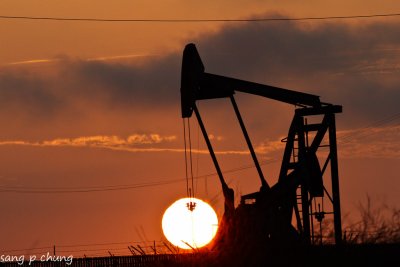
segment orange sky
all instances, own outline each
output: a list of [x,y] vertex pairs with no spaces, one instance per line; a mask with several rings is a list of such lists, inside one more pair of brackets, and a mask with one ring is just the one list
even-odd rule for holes
[[[187,42],[196,42],[207,71],[321,95],[321,101],[344,105],[344,113],[337,116],[342,204],[343,213],[355,214],[357,205],[367,194],[390,205],[398,205],[400,184],[398,178],[400,158],[399,127],[399,65],[400,33],[398,27],[399,18],[348,21],[249,23],[113,23],[0,20],[0,121],[3,126],[0,135],[0,185],[3,190],[16,190],[25,192],[0,192],[0,207],[4,218],[0,223],[0,249],[5,250],[45,247],[54,245],[105,243],[127,241],[141,241],[142,228],[149,240],[161,240],[161,216],[166,207],[176,199],[185,196],[183,145],[179,101],[180,65],[182,49]],[[1,1],[1,16],[43,16],[62,17],[174,19],[270,17],[276,14],[295,17],[398,13],[400,5],[397,1],[309,1],[305,5],[295,1],[204,1],[190,4],[186,1],[161,1],[155,4],[148,1],[119,1],[117,6],[107,1]],[[245,166],[243,170],[227,173],[226,178],[239,195],[258,190],[259,185],[255,170],[246,168],[252,163],[231,108],[225,100],[213,100],[200,104],[206,125],[213,139],[223,171]],[[286,135],[293,112],[292,106],[238,93],[237,101],[260,159],[269,182],[273,184],[279,170],[283,145],[278,141]],[[214,207],[221,213],[222,204],[219,185],[215,175],[198,180],[198,196],[213,201]],[[195,173],[201,175],[215,173],[208,153],[195,154]],[[131,189],[100,192],[48,193],[30,193],[25,191],[68,190],[81,190],[120,185]],[[197,123],[193,119],[194,147],[204,152],[205,145],[198,133]]]

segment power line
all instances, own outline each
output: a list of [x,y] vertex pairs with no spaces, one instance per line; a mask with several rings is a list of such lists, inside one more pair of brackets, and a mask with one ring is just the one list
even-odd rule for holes
[[81,22],[122,22],[145,23],[193,23],[216,22],[262,22],[285,21],[297,21],[320,20],[332,20],[355,19],[369,18],[386,17],[395,17],[400,16],[400,13],[387,13],[383,14],[358,15],[340,16],[311,17],[287,18],[289,17],[263,18],[232,19],[121,19],[99,18],[88,18],[66,17],[47,17],[25,16],[14,16],[0,15],[0,19],[11,20],[37,20],[58,21]]
[[[152,182],[135,184],[115,185],[84,187],[35,187],[13,186],[0,186],[0,192],[21,193],[55,194],[60,193],[84,193],[97,192],[118,191],[149,187],[161,186],[186,181],[182,178],[178,179],[161,180]],[[364,137],[374,134],[372,133],[365,133],[370,129],[387,124],[396,120],[400,117],[400,113],[396,113],[372,123],[364,127],[358,132],[345,135],[338,138],[338,143],[343,144],[349,143],[355,137]],[[223,171],[224,174],[232,173],[243,170],[254,168],[254,164],[249,164]],[[218,175],[214,172],[208,174],[192,177],[195,179],[202,179]],[[266,165],[279,161],[277,160],[269,160],[261,163],[260,165]]]
[[[33,193],[46,194],[69,193],[81,193],[98,192],[117,191],[134,189],[147,187],[151,187],[171,184],[176,183],[183,182],[186,180],[183,178],[179,179],[173,179],[162,181],[158,181],[146,183],[142,183],[126,185],[110,185],[102,187],[101,186],[81,188],[67,187],[35,187],[13,186],[0,186],[0,192],[21,193]],[[227,170],[223,172],[224,174],[231,173],[255,167],[251,164]],[[194,179],[201,179],[214,176],[218,174],[214,172],[211,173],[194,177]],[[265,165],[278,161],[274,160],[272,161],[265,161],[260,165]]]
[[123,242],[117,242],[103,243],[99,243],[81,244],[76,244],[70,245],[72,244],[66,245],[57,245],[57,247],[66,248],[67,248],[74,247],[72,248],[80,247],[84,247],[91,246],[89,247],[98,246],[103,246],[118,245],[135,244],[141,244],[144,242],[130,241],[127,241]]
[[377,127],[385,125],[397,120],[400,118],[400,112],[399,112],[380,120],[374,122],[363,127],[357,132],[350,133],[346,135],[340,137],[339,144],[344,144],[351,143],[354,138],[358,138],[359,139],[365,137],[376,134],[373,132],[367,132],[367,131]]
[[[103,250],[105,249],[100,247],[103,246],[108,246],[108,247],[112,245],[124,245],[131,244],[129,245],[137,244],[141,244],[144,242],[130,241],[127,241],[123,242],[118,242],[98,243],[81,244],[63,245],[58,245],[55,247],[60,248],[71,248],[90,247],[99,247],[98,250]],[[16,249],[1,251],[2,253],[19,252],[29,251],[38,250],[52,249],[54,247],[52,246],[49,246],[45,247],[36,247],[32,248]]]
[[19,249],[5,250],[3,251],[2,249],[1,253],[6,253],[19,252],[28,251],[41,250],[54,248],[49,246],[50,247],[39,247],[33,248]]
[[[61,250],[58,252],[94,252],[107,250],[109,251],[122,250],[126,250],[125,247],[103,248],[97,246],[123,245],[124,244],[139,244],[144,242],[137,242],[127,241],[125,242],[95,243],[89,244],[60,245],[56,247],[61,248],[74,248],[74,250]],[[114,186],[113,185],[103,186],[107,188],[102,190],[101,187],[95,187],[97,191],[120,190],[129,189],[148,186],[161,185],[167,183],[182,182],[186,179],[176,179],[163,182],[156,182],[144,184],[128,185],[124,185],[124,188],[118,188],[118,185]],[[393,121],[399,118],[400,113],[396,113],[392,115],[380,120],[374,122],[362,128],[362,131],[365,131],[374,127],[384,125]],[[11,250],[1,251],[3,253],[30,251],[34,251],[39,250],[53,248],[51,247],[35,247],[37,248],[21,249],[15,249]],[[227,170],[223,172],[224,174],[236,172],[242,170],[249,169],[255,167],[252,165],[245,165],[240,167]],[[205,178],[211,176],[215,176],[217,173],[212,173],[208,174],[195,177],[195,179]],[[343,142],[355,135],[358,133],[354,134],[349,134],[344,136],[338,139],[344,139]],[[264,165],[276,162],[279,160],[274,160],[272,161],[267,161],[260,164],[260,165]],[[104,253],[93,253],[90,255],[108,255],[105,251]],[[85,192],[81,190],[76,190],[74,191],[68,191],[68,193]],[[57,191],[46,191],[46,193],[54,193]],[[20,193],[29,193],[26,191],[17,191]],[[82,249],[82,247],[91,247],[88,249]],[[35,193],[42,193],[41,191],[35,191]],[[21,187],[12,187],[15,188],[23,188]],[[99,248],[92,248],[97,247]]]
[[[77,187],[79,186],[63,187],[36,187],[18,186],[20,185],[12,186],[0,185],[0,190],[1,188],[16,189],[22,189],[43,190],[81,190],[79,189],[86,190],[107,189],[116,189],[128,187],[135,187],[150,186],[161,183],[166,182],[164,181],[155,181],[153,182],[143,183],[131,184],[109,185],[99,186]],[[179,179],[171,180],[171,179],[167,181],[170,182],[179,181]]]
[[50,194],[57,193],[83,193],[96,192],[117,191],[134,189],[146,187],[150,187],[170,184],[180,182],[183,180],[181,179],[176,179],[174,180],[162,181],[150,183],[146,183],[127,186],[119,186],[108,188],[107,187],[103,188],[99,187],[95,188],[70,189],[66,188],[54,189],[50,190],[42,188],[28,187],[16,187],[0,186],[0,192],[26,193],[52,193]]
[[[161,241],[138,242],[136,241],[126,241],[124,242],[119,242],[97,243],[82,244],[62,245],[56,245],[57,249],[57,252],[63,254],[68,253],[85,252],[85,254],[91,254],[91,255],[100,253],[107,255],[108,251],[112,251],[114,255],[115,251],[124,251],[127,252],[122,254],[124,255],[130,255],[128,252],[129,251],[128,246],[135,246],[140,244],[142,248],[146,250],[150,250],[155,242],[157,242],[156,247],[160,248],[164,246]],[[22,255],[33,252],[37,254],[49,252],[50,249],[54,249],[52,245],[47,247],[39,247],[19,249],[3,250],[5,251],[0,250],[0,254],[9,253]],[[99,253],[92,253],[97,252]]]

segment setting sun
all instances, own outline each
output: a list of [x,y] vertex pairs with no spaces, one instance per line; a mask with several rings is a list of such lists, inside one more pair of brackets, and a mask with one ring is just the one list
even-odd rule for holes
[[164,234],[168,241],[177,246],[184,249],[199,248],[205,246],[213,239],[217,231],[218,225],[218,221],[216,213],[210,205],[199,199],[193,198],[182,198],[173,203],[164,213],[162,221],[162,227]]

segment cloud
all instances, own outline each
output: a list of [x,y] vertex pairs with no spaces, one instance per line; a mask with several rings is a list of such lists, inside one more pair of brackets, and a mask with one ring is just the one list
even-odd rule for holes
[[58,60],[56,59],[34,59],[32,60],[20,61],[8,63],[9,64],[5,64],[5,66],[22,65],[31,64],[35,64],[48,63],[53,62]]
[[[187,38],[187,42],[195,42],[208,72],[279,86],[320,95],[322,101],[344,105],[344,114],[338,117],[345,127],[351,128],[359,121],[363,122],[377,120],[398,110],[398,100],[400,96],[399,62],[400,58],[400,29],[396,23],[388,22],[379,22],[356,24],[338,22],[315,23],[297,22],[259,23],[242,23],[226,25],[216,32]],[[20,120],[19,128],[15,128],[14,132],[21,132],[21,127],[27,123],[34,122],[42,125],[62,120],[87,123],[88,118],[82,114],[100,113],[99,117],[115,112],[119,112],[118,117],[127,114],[135,114],[145,116],[150,113],[173,111],[173,116],[179,117],[181,53],[170,53],[163,56],[141,58],[141,62],[118,60],[82,60],[63,57],[47,64],[40,70],[24,66],[0,70],[0,113],[3,123]],[[288,111],[272,105],[256,103],[253,98],[243,98],[244,109],[253,109],[255,116],[250,116],[250,126],[259,130],[256,121],[261,115],[260,110],[270,118],[270,127],[281,123],[281,114]],[[216,105],[205,109],[212,110],[214,114],[221,114],[223,106]],[[272,127],[260,130],[271,131]],[[10,114],[15,114],[11,120]]]
[[285,147],[285,143],[284,143],[280,140],[265,140],[255,147],[255,150],[257,153],[266,155],[273,154],[277,152],[281,152],[283,151]]
[[[376,126],[337,131],[337,137],[339,158],[354,159],[400,159],[400,138],[400,124]],[[284,151],[285,143],[282,143],[281,140],[265,140],[256,146],[255,149],[258,154],[275,157]],[[318,153],[327,154],[328,150],[322,150]],[[400,118],[398,115],[396,119]]]
[[[164,136],[159,134],[132,134],[125,138],[113,135],[86,136],[71,138],[59,138],[48,140],[38,141],[14,140],[6,140],[0,141],[0,146],[24,146],[47,147],[71,147],[105,149],[109,150],[130,152],[134,153],[141,152],[163,152],[184,153],[184,149],[179,146],[176,146],[177,136],[173,135]],[[400,125],[388,125],[390,126],[359,128],[337,132],[339,152],[340,158],[377,158],[400,159],[400,144],[398,141],[400,138]],[[265,140],[259,143],[254,146],[256,153],[259,155],[276,158],[284,150],[285,144],[281,142],[282,137],[276,140]],[[219,149],[214,152],[220,155],[249,155],[248,149],[239,150]],[[192,153],[203,154],[209,154],[209,151],[205,149],[192,149]]]
[[[124,55],[116,55],[100,56],[84,59],[81,61],[117,61],[128,60],[144,58],[159,56],[160,55],[154,54],[126,54]],[[12,62],[4,64],[3,66],[27,65],[31,65],[47,63],[51,63],[63,60],[63,58],[50,58],[46,59],[35,59],[20,61]]]
[[[157,134],[133,134],[126,138],[122,138],[114,135],[110,136],[85,136],[73,138],[59,138],[48,140],[38,141],[16,140],[8,140],[0,141],[0,146],[23,146],[46,147],[68,147],[91,148],[97,148],[117,151],[134,152],[165,152],[184,153],[185,149],[178,147],[164,147],[159,145],[176,142],[177,137],[173,135],[169,136],[164,136]],[[249,151],[233,150],[220,150],[215,152],[216,154],[225,155],[248,155]],[[204,149],[192,149],[192,153],[205,154],[209,154],[209,151]]]
[[300,22],[281,22],[279,23],[250,23],[230,25],[213,35],[206,38],[199,37],[198,43],[207,62],[206,67],[221,73],[231,73],[245,77],[258,76],[254,78],[270,81],[281,80],[295,75],[299,76],[307,74],[314,78],[316,74],[326,73],[333,74],[346,72],[357,73],[363,73],[367,67],[372,67],[379,72],[389,66],[398,71],[399,65],[386,64],[395,62],[394,55],[399,56],[400,31],[396,23],[380,22],[358,25],[339,22],[319,22],[315,24],[308,24]]
[[97,136],[87,136],[72,138],[60,138],[38,142],[14,141],[1,141],[0,145],[11,145],[9,144],[22,145],[26,144],[29,145],[52,146],[123,146],[140,145],[159,144],[163,142],[171,142],[175,140],[177,136],[162,136],[158,134],[133,134],[126,138],[122,138],[114,135],[112,136],[101,135]]
[[179,88],[180,60],[177,54],[164,57],[151,57],[141,58],[139,63],[124,61],[125,57],[119,61],[114,58],[96,58],[92,60],[82,60],[63,57],[52,60],[48,59],[45,65],[30,66],[42,61],[34,60],[21,62],[12,68],[0,68],[0,111],[3,115],[12,113],[21,114],[15,117],[29,121],[33,119],[36,121],[61,118],[65,113],[77,112],[77,114],[87,112],[87,110],[96,108],[100,111],[108,109],[124,111],[132,111],[151,106],[153,110],[162,109],[167,109],[172,106],[179,106]]
[[60,94],[51,90],[51,83],[46,79],[39,79],[31,73],[22,71],[5,71],[0,73],[0,111],[4,117],[8,117],[15,111],[23,112],[26,114],[30,114],[30,117],[38,117],[40,118],[47,117],[51,114],[57,113],[57,110],[62,109],[65,104]]
[[72,61],[62,67],[62,74],[69,78],[71,82],[68,86],[70,97],[81,96],[85,101],[89,98],[96,101],[101,101],[107,106],[118,108],[128,109],[136,106],[153,106],[156,108],[163,108],[180,103],[179,102],[180,59],[177,54],[155,59],[146,64],[139,65],[103,62],[99,61]]
[[377,120],[398,110],[397,101],[400,97],[399,61],[400,57],[400,29],[397,24],[390,22],[381,22],[356,24],[333,22],[319,22],[314,24],[293,22],[271,23],[251,23],[228,26],[214,35],[207,38],[199,37],[197,43],[207,71],[218,74],[226,75],[311,93],[321,96],[322,101],[344,105],[344,111],[347,115],[341,118],[346,121],[346,126],[352,126],[356,120]]
[[216,136],[212,134],[209,134],[208,137],[210,140],[220,141],[224,140],[224,137],[222,136]]
[[389,125],[391,126],[361,128],[338,132],[338,138],[339,156],[345,158],[371,158],[396,159],[400,159],[400,142],[398,141],[400,138],[400,125]]

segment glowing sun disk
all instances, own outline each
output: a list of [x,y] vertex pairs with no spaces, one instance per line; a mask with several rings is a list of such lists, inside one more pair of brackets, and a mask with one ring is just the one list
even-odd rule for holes
[[[211,242],[217,232],[218,224],[217,215],[211,206],[202,200],[194,198],[182,198],[173,203],[164,213],[162,221],[162,227],[164,234],[168,241],[177,246],[184,249],[189,249],[192,247],[197,248],[202,247]],[[191,212],[189,208],[191,201],[195,206]]]

